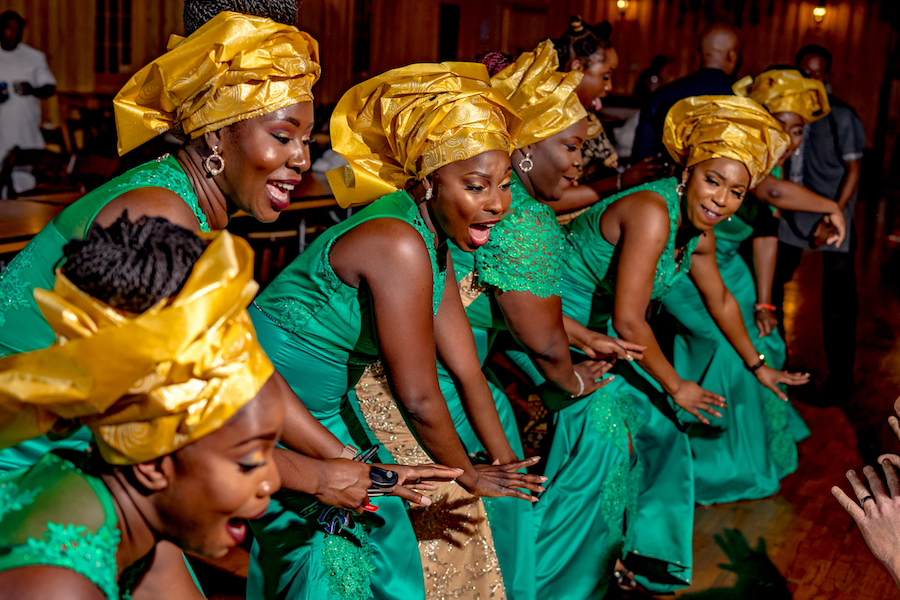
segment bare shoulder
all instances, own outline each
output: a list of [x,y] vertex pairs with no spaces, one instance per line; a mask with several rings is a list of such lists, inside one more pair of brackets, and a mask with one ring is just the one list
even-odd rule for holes
[[662,232],[667,236],[671,223],[667,203],[664,197],[658,193],[646,189],[624,197],[614,203],[618,218],[624,229],[630,229],[654,237]]
[[105,594],[95,585],[84,576],[68,568],[51,566],[27,566],[0,572],[0,587],[4,592],[4,597],[16,598],[23,600],[105,600]]
[[348,284],[354,285],[359,278],[370,279],[385,275],[394,276],[398,282],[427,273],[430,279],[431,263],[426,242],[417,230],[409,223],[397,218],[378,218],[360,224],[342,236],[335,242],[330,255],[330,262],[337,275]]
[[127,210],[129,219],[134,221],[143,216],[152,217],[162,217],[177,225],[193,231],[199,231],[199,224],[193,211],[184,200],[178,194],[171,190],[159,187],[143,187],[126,192],[111,201],[96,215],[95,223],[105,227],[109,226]]

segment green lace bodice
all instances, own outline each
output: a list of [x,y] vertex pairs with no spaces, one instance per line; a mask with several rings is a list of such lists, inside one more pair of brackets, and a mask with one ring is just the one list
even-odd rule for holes
[[675,256],[675,242],[680,212],[679,198],[676,191],[677,179],[667,178],[638,186],[606,198],[595,204],[564,227],[567,244],[563,258],[564,271],[567,277],[585,287],[595,290],[594,294],[614,298],[616,281],[615,246],[604,239],[601,232],[600,223],[603,212],[618,199],[642,191],[650,191],[659,194],[666,200],[670,221],[669,235],[664,250],[658,261],[651,297],[656,300],[665,296],[679,279],[690,269],[691,256],[699,241],[699,237],[690,238],[683,248],[678,261]]
[[540,297],[547,297],[561,294],[561,262],[564,239],[555,215],[549,207],[528,195],[518,177],[514,173],[511,184],[512,202],[510,211],[492,230],[488,242],[475,252],[475,267],[481,285],[491,285],[506,291],[528,291]]
[[0,274],[0,356],[44,348],[57,340],[44,320],[33,298],[34,288],[52,289],[55,277],[54,270],[63,256],[63,248],[70,240],[83,237],[99,212],[112,200],[131,190],[147,187],[166,188],[178,194],[194,212],[202,231],[209,231],[207,220],[199,206],[199,202],[184,171],[172,156],[155,161],[151,161],[133,169],[92,191],[64,210],[36,235]]
[[[451,244],[451,254],[457,280],[461,281],[471,272],[477,274],[477,285],[486,288],[492,286],[504,291],[528,291],[540,297],[561,296],[562,268],[562,253],[565,241],[554,213],[549,207],[528,195],[518,177],[514,173],[511,184],[512,200],[510,210],[492,230],[488,242],[473,253],[466,252]],[[490,293],[483,293],[465,308],[472,327],[484,329],[505,329],[506,325],[501,311]]]
[[130,590],[149,566],[150,560],[139,561],[117,577],[116,553],[120,539],[115,508],[109,491],[100,479],[86,473],[72,462],[48,453],[33,466],[0,475],[0,571],[29,566],[50,566],[67,568],[87,578],[102,591],[108,600],[130,599]]
[[[332,355],[357,364],[367,364],[380,356],[370,296],[366,292],[343,283],[334,272],[330,264],[330,252],[335,240],[362,223],[379,218],[392,218],[404,221],[413,226],[423,238],[431,259],[433,279],[433,314],[437,313],[445,285],[446,267],[439,258],[434,242],[434,234],[430,232],[419,214],[417,205],[407,192],[399,191],[381,198],[342,223],[332,226],[318,237],[315,242],[276,277],[273,281],[256,299],[255,305],[279,326]],[[397,272],[397,278],[403,277],[403,272]]]

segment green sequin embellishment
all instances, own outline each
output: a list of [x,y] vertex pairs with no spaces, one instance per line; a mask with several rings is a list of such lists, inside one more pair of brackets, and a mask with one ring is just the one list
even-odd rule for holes
[[120,538],[118,530],[103,525],[94,533],[88,532],[84,526],[64,525],[48,521],[46,531],[41,540],[30,538],[26,541],[27,551],[43,558],[43,564],[68,568],[86,577],[99,588],[110,599],[119,598],[116,567],[116,551]]
[[562,279],[562,253],[565,242],[561,229],[552,210],[528,195],[518,178],[514,177],[511,186],[513,201],[512,211],[493,228],[487,243],[475,252],[475,269],[478,273],[480,286],[492,285],[504,291],[528,291],[539,297],[560,296]]
[[20,491],[18,485],[12,482],[0,483],[0,519],[2,519],[6,514],[22,510],[25,506],[31,504],[36,496],[41,492],[42,488],[29,489]]
[[30,297],[25,295],[32,293],[33,287],[21,274],[30,268],[33,260],[33,249],[32,245],[27,245],[0,274],[0,328],[6,324],[6,315],[9,310],[24,310],[30,306]]
[[372,559],[372,551],[368,535],[363,526],[358,525],[350,532],[357,536],[357,540],[348,539],[341,534],[327,536],[324,543],[323,564],[331,592],[339,596],[344,600],[365,600],[371,597],[370,573],[374,572],[375,568]]
[[769,449],[770,455],[778,468],[781,478],[796,469],[798,458],[796,444],[788,431],[788,405],[773,393],[767,390],[763,404]]
[[168,189],[176,193],[188,204],[195,216],[200,226],[201,231],[208,232],[210,230],[206,216],[200,208],[198,199],[185,173],[179,168],[174,167],[167,162],[175,159],[164,159],[151,168],[141,169],[136,172],[126,181],[118,185],[113,189],[149,187],[158,187]]

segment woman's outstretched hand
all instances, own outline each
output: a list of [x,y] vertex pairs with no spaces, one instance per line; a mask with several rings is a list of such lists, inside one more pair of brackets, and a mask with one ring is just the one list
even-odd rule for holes
[[784,371],[779,371],[765,365],[755,372],[756,377],[760,383],[775,393],[777,397],[784,401],[788,401],[787,395],[779,388],[777,384],[782,383],[789,385],[803,385],[809,382],[811,376],[807,373],[791,373]]
[[433,491],[439,487],[435,484],[453,481],[464,473],[463,469],[453,468],[437,464],[429,464],[410,466],[395,464],[372,464],[385,470],[395,471],[398,475],[398,484],[390,490],[390,494],[424,506],[430,506],[433,502],[417,490]]
[[832,493],[857,524],[867,545],[874,555],[888,570],[896,581],[900,585],[900,482],[892,460],[885,458],[882,463],[888,490],[886,491],[874,468],[866,466],[863,471],[868,483],[868,489],[852,469],[846,473],[856,499],[852,499],[840,488],[836,486],[831,489]]
[[712,407],[728,408],[725,399],[720,395],[706,390],[700,387],[697,383],[687,380],[682,380],[678,390],[671,395],[676,404],[694,416],[702,423],[708,425],[710,424],[709,420],[700,414],[700,409],[720,419],[723,415]]
[[483,497],[515,497],[533,502],[538,501],[535,496],[519,491],[523,489],[533,492],[541,492],[545,490],[540,484],[547,481],[546,477],[515,472],[534,465],[541,459],[536,456],[528,459],[502,464],[495,460],[492,465],[480,464],[474,466],[478,473],[478,478],[474,484],[466,487],[467,491],[476,496]]
[[585,396],[600,388],[605,386],[613,380],[616,376],[611,376],[604,379],[600,379],[614,366],[614,361],[600,360],[588,360],[573,365],[573,369],[581,378],[584,383],[584,388],[580,395]]
[[754,313],[755,323],[759,331],[759,337],[761,338],[767,336],[778,327],[778,321],[772,311],[767,308],[759,308]]
[[585,355],[592,359],[616,358],[629,361],[640,360],[644,357],[642,353],[647,347],[621,339],[612,337],[601,333],[592,331],[590,337],[584,342],[577,345],[578,349],[582,351]]

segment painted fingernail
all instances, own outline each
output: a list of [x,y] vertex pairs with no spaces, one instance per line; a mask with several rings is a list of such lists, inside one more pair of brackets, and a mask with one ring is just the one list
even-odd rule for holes
[[432,501],[430,498],[426,497],[422,497],[421,501],[420,499],[420,504],[424,506],[430,506],[432,505]]
[[629,354],[626,354],[626,356],[627,360],[632,361],[634,360],[633,356]]
[[379,509],[379,507],[370,503],[366,504],[363,508],[364,511],[369,512],[377,512]]
[[884,459],[882,462],[883,465],[888,466],[892,464],[890,460],[888,459]]
[[540,480],[542,483],[548,481],[548,477],[544,476],[542,476]]

